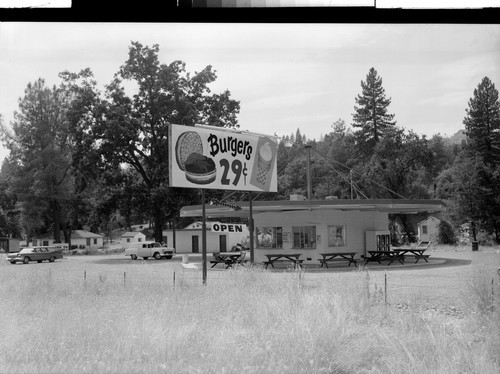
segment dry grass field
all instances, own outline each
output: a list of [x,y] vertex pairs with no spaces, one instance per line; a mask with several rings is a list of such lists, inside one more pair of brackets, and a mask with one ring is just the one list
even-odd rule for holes
[[[496,270],[500,264],[500,247],[482,248],[476,253],[465,247],[437,247],[429,253],[438,265],[374,267],[366,269],[335,269],[331,271],[268,271],[258,268],[239,268],[235,270],[209,270],[207,286],[202,286],[200,270],[184,268],[178,259],[171,261],[132,261],[122,255],[70,256],[52,263],[10,265],[0,254],[0,373],[496,373],[500,372],[500,280]],[[450,259],[448,263],[456,266],[439,266]]]

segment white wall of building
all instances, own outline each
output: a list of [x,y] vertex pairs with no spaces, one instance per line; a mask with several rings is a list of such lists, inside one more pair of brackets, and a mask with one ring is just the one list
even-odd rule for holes
[[[318,263],[319,253],[354,251],[358,253],[356,258],[366,254],[365,231],[387,231],[389,222],[388,214],[384,212],[367,211],[363,212],[327,210],[261,213],[254,216],[255,227],[282,227],[283,233],[283,248],[255,248],[255,263],[267,261],[265,254],[285,252],[290,253],[301,253],[304,263]],[[292,226],[316,226],[316,248],[293,248]],[[329,247],[328,242],[328,226],[345,226],[345,245],[341,246]]]
[[[73,238],[72,236],[71,241],[72,248],[73,247],[77,246],[78,249],[82,249],[95,248],[95,249],[103,247],[103,237],[79,238]],[[33,239],[31,243],[32,246],[43,246],[60,245],[61,243],[55,243],[55,239],[44,238],[42,239]],[[68,243],[62,243],[66,245]]]
[[418,235],[419,241],[430,242],[436,241],[438,233],[438,227],[441,221],[435,217],[431,216],[425,220],[418,223]]
[[133,237],[129,231],[129,233],[125,233],[121,238],[121,244],[122,248],[127,248],[133,243],[140,242],[144,242],[146,239],[146,235],[141,232],[132,233],[134,234]]
[[[221,236],[225,236],[226,247],[226,251],[230,251],[232,247],[239,243],[246,242],[248,241],[248,230],[245,225],[242,232],[226,232],[222,233],[218,232],[212,232],[208,228],[206,232],[207,242],[207,252],[212,253],[221,251]],[[174,231],[176,236],[175,243],[176,253],[180,254],[185,253],[195,253],[196,249],[196,244],[193,245],[193,241],[198,242],[198,253],[202,252],[202,229],[178,229]],[[174,247],[173,230],[163,230],[164,244],[170,247]]]

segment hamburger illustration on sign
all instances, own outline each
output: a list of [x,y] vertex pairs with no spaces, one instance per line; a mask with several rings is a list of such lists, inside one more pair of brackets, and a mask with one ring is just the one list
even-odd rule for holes
[[185,172],[186,179],[191,182],[197,184],[208,184],[214,181],[216,177],[216,167],[213,160],[203,155],[203,146],[201,138],[198,133],[191,131],[186,131],[179,136],[176,143],[176,158],[179,168]]
[[228,190],[251,191],[277,191],[277,167],[276,163],[277,145],[274,137],[249,133],[250,132],[204,126],[195,126],[169,125],[169,161],[169,182],[172,187],[204,188]]

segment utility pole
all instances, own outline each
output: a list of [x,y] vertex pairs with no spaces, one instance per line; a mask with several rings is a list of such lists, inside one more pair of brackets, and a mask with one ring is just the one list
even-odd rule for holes
[[311,200],[312,195],[311,166],[311,150],[312,146],[310,145],[305,145],[305,147],[307,151],[307,164],[306,168],[307,180],[307,200]]
[[352,174],[352,170],[349,171],[350,179],[350,191],[351,201],[353,198],[353,189]]

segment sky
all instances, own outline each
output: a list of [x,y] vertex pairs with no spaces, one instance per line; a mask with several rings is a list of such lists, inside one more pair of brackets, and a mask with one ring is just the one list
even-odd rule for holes
[[[386,95],[392,101],[387,110],[395,115],[397,125],[429,138],[436,134],[450,136],[464,128],[463,121],[470,98],[483,77],[488,76],[498,88],[500,84],[500,25],[492,24],[287,23],[98,23],[0,22],[0,114],[8,128],[27,84],[43,77],[49,87],[61,83],[57,73],[67,70],[75,73],[87,67],[92,70],[101,90],[108,84],[127,58],[131,42],[136,41],[148,46],[159,44],[159,62],[167,64],[175,60],[185,61],[187,71],[194,73],[211,64],[217,72],[217,80],[210,85],[212,92],[219,93],[229,89],[232,98],[240,102],[239,129],[265,134],[282,136],[294,133],[298,130],[309,139],[318,139],[332,130],[332,124],[340,118],[350,125],[357,95],[361,94],[361,85],[372,66],[382,79]],[[0,145],[0,162],[8,152]]]

